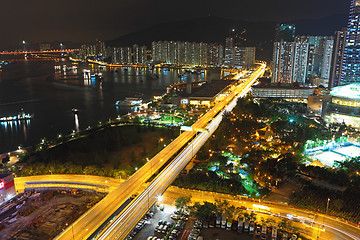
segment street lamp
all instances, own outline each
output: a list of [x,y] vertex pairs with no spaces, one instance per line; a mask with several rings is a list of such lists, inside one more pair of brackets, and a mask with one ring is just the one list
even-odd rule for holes
[[84,237],[82,233],[82,230],[85,229],[85,235],[86,237],[86,231],[88,231],[88,228],[84,229],[86,228],[85,227],[81,227],[80,231],[81,233],[82,239],[84,239]]

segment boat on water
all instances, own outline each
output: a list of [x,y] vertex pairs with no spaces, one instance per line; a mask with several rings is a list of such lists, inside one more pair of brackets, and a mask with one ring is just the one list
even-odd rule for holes
[[30,120],[33,116],[33,115],[25,113],[26,112],[20,112],[19,114],[14,116],[0,117],[0,122],[10,122],[17,121]]
[[128,97],[123,100],[120,100],[116,101],[115,105],[121,107],[129,107],[138,106],[142,103],[142,99],[140,98],[133,97],[131,98],[132,97]]

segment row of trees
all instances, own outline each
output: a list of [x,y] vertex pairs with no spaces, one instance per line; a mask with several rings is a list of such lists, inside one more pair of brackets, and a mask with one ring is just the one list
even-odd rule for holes
[[66,174],[93,175],[109,177],[120,178],[126,178],[132,175],[135,171],[135,169],[129,165],[122,165],[118,168],[114,168],[109,165],[101,167],[94,165],[84,166],[76,164],[71,162],[61,163],[40,163],[36,163],[29,165],[25,166],[20,172],[16,167],[13,171],[18,176],[48,175],[49,174]]
[[174,181],[173,185],[184,188],[197,189],[207,191],[211,191],[229,194],[238,195],[251,195],[244,187],[241,179],[238,174],[234,174],[232,178],[225,179],[215,173],[215,172],[204,169],[197,171],[192,171],[186,175],[181,175]]
[[[163,148],[157,143],[160,136],[165,139],[170,139],[176,131],[175,129],[155,128],[147,126],[133,125],[135,126],[128,126],[105,128],[101,131],[96,132],[89,134],[85,137],[64,143],[48,149],[44,148],[43,150],[30,153],[21,160],[27,164],[17,175],[27,176],[32,175],[47,174],[51,173],[56,174],[84,174],[105,176],[112,177],[128,177],[137,169],[146,163],[146,157],[150,158]],[[142,141],[151,142],[151,147],[146,148],[145,144],[141,146]],[[150,136],[155,136],[148,139],[144,139],[142,134],[146,133]],[[120,153],[125,149],[129,153],[126,155]],[[129,148],[134,149],[132,152]]]
[[294,193],[291,197],[290,204],[296,206],[314,211],[328,214],[349,220],[357,224],[360,220],[360,201],[359,203],[360,196],[360,192],[355,192],[351,189],[348,189],[342,192],[338,191],[331,190],[316,186],[310,183],[307,183],[303,185],[301,190]]

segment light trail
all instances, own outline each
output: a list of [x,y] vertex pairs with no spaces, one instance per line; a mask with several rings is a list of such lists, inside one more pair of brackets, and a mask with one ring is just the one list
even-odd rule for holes
[[78,51],[78,49],[66,49],[64,50],[58,50],[40,51],[6,51],[0,52],[0,55],[11,55],[28,54],[36,54],[53,53],[68,53]]
[[[160,196],[174,180],[195,154],[215,131],[221,122],[223,113],[231,111],[236,105],[238,98],[245,95],[249,90],[252,84],[256,81],[259,76],[263,74],[265,65],[263,64],[253,75],[246,84],[242,84],[239,86],[220,103],[218,104],[200,119],[210,119],[211,122],[206,121],[206,128],[209,132],[202,132],[160,173],[146,189],[119,214],[115,221],[114,221],[96,238],[101,240],[110,239],[124,239],[126,236],[150,207],[156,201],[156,196]],[[204,127],[202,122],[200,120],[193,125],[193,129]],[[213,120],[212,118],[218,113],[220,113]],[[151,194],[151,205],[150,204],[150,196]]]
[[[155,173],[167,162],[187,145],[189,141],[198,133],[193,131],[191,132],[184,132],[168,145],[127,180],[116,189],[110,193],[102,200],[56,237],[56,239],[64,239],[71,240],[74,236],[84,235],[83,230],[84,228],[88,229],[86,236],[83,238],[87,238],[90,236],[119,208]],[[195,123],[192,126],[193,129],[197,129],[206,128],[210,121],[225,109],[229,111],[229,107],[234,107],[236,103],[235,99],[247,92],[258,77],[264,73],[266,65],[262,64],[256,71],[254,71],[248,80],[239,85],[234,85],[234,89],[225,99],[218,103]]]

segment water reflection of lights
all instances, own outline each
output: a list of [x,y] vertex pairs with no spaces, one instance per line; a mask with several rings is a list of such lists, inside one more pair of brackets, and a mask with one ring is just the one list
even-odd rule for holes
[[77,132],[81,131],[79,129],[79,122],[78,115],[76,112],[74,115],[75,122],[75,126],[76,132]]
[[22,129],[24,131],[24,135],[26,138],[26,135],[27,131],[29,126],[30,128],[30,119],[26,120],[18,121],[12,121],[0,122],[0,126],[4,128],[6,133],[8,130],[12,131],[16,131]]

